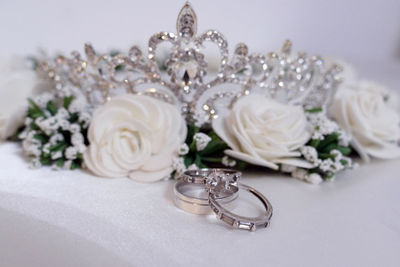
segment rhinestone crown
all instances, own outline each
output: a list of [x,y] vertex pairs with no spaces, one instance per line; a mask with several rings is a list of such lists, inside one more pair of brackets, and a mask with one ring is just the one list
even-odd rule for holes
[[[144,94],[158,98],[178,106],[189,121],[194,121],[201,125],[218,116],[217,111],[230,106],[240,97],[255,92],[308,108],[320,107],[326,105],[338,83],[337,75],[341,70],[335,65],[326,69],[321,58],[300,53],[296,56],[291,56],[291,42],[286,40],[280,53],[258,54],[249,54],[247,46],[242,42],[237,45],[232,56],[229,56],[228,44],[225,37],[217,30],[209,30],[197,36],[197,17],[190,4],[186,3],[179,13],[176,25],[177,34],[169,32],[158,32],[149,39],[147,59],[136,45],[131,47],[127,55],[98,54],[89,43],[85,45],[86,60],[82,58],[78,52],[72,52],[72,57],[58,56],[53,60],[39,62],[37,71],[53,82],[58,94],[83,94],[92,105],[97,106],[110,99],[115,95],[123,93]],[[207,43],[216,44],[220,55],[219,71],[215,74],[207,74],[208,63],[205,58],[204,50]],[[161,43],[169,43],[172,47],[163,66],[159,67],[157,49]]]

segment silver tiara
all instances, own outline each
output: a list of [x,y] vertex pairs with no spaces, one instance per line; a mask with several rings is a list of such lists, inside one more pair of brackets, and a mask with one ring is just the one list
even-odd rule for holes
[[[158,98],[178,106],[189,121],[194,121],[201,125],[217,117],[221,109],[229,107],[240,97],[255,92],[296,105],[303,105],[306,109],[320,107],[328,103],[339,81],[337,77],[341,69],[335,65],[325,69],[323,59],[315,56],[309,57],[304,53],[299,53],[294,57],[291,52],[291,42],[286,40],[280,52],[265,54],[249,54],[247,46],[243,43],[238,43],[230,57],[226,38],[217,30],[209,30],[197,36],[197,17],[190,4],[186,2],[178,16],[176,24],[177,34],[169,32],[158,32],[149,38],[147,58],[137,46],[131,47],[127,55],[98,54],[90,44],[85,45],[85,59],[77,52],[72,52],[71,57],[58,56],[53,60],[39,61],[37,71],[53,82],[58,95],[83,94],[94,107],[121,93],[144,94]],[[217,73],[211,73],[204,52],[207,44],[216,45],[219,52],[219,66]],[[158,63],[162,57],[156,48],[165,43],[171,45],[163,64]]]

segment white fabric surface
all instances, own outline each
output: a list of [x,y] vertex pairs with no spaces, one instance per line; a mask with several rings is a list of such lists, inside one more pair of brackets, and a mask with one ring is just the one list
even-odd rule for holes
[[[334,181],[315,186],[284,176],[276,176],[272,172],[247,174],[243,181],[256,188],[269,198],[274,208],[274,213],[270,227],[253,233],[232,230],[213,216],[204,217],[185,213],[176,208],[172,201],[172,181],[149,184],[136,183],[128,179],[104,179],[95,177],[82,171],[53,171],[48,168],[30,170],[19,145],[11,143],[0,144],[0,266],[204,266],[208,265],[239,266],[400,266],[400,260],[400,193],[400,160],[384,161],[375,160],[369,165],[363,165],[358,169],[345,172]],[[400,65],[385,62],[381,64],[357,64],[362,75],[398,90]]]
[[[232,230],[216,220],[214,216],[204,217],[187,214],[177,209],[172,202],[172,181],[141,185],[128,179],[99,179],[81,171],[66,171],[54,172],[49,169],[29,170],[17,144],[0,144],[0,266],[244,266],[400,266],[400,178],[400,160],[388,161],[375,161],[371,164],[343,174],[334,182],[314,186],[290,178],[269,173],[253,173],[244,178],[244,182],[255,187],[269,198],[275,208],[270,227],[253,233]],[[398,1],[352,1],[325,2],[312,0],[308,1],[268,2],[254,1],[247,12],[243,12],[243,1],[213,1],[211,5],[194,1],[194,7],[200,19],[199,30],[215,27],[227,35],[232,50],[235,43],[245,40],[253,51],[267,51],[278,48],[287,36],[294,41],[295,49],[321,54],[329,53],[345,57],[357,65],[357,58],[363,59],[358,66],[364,77],[382,82],[398,91],[400,63],[388,64],[386,59],[397,53]],[[125,48],[134,43],[145,45],[149,36],[156,31],[165,29],[173,31],[177,13],[183,2],[179,1],[172,5],[170,1],[139,3],[121,0],[112,3],[112,13],[109,1],[74,1],[41,2],[33,1],[0,1],[0,32],[4,33],[1,54],[18,53],[22,54],[31,53],[39,43],[53,52],[57,49],[64,51],[81,48],[83,43],[89,40],[99,49],[103,51],[110,47]],[[233,6],[222,20],[219,15],[227,3]],[[149,14],[161,19],[146,19]],[[249,30],[248,25],[263,25]],[[111,18],[103,20],[106,13]],[[49,19],[58,23],[48,23]]]
[[290,178],[267,174],[248,174],[244,181],[268,196],[274,207],[274,214],[270,227],[253,233],[232,230],[211,216],[206,217],[187,214],[177,209],[172,202],[172,181],[149,184],[140,184],[127,179],[101,179],[80,171],[52,171],[48,169],[30,170],[21,156],[21,149],[17,144],[7,143],[0,146],[0,266],[203,266],[207,265],[238,266],[399,266],[400,235],[399,180],[400,161],[376,161],[369,165],[346,173],[332,183],[328,182],[318,186],[311,185]]

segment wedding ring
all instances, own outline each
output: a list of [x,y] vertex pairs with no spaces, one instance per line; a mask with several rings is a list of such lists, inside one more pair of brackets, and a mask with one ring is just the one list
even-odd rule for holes
[[[211,213],[211,209],[209,203],[209,193],[205,189],[204,184],[194,183],[189,183],[185,181],[181,180],[176,182],[174,188],[174,194],[175,196],[174,201],[176,206],[181,209],[185,211],[190,213],[203,215]],[[229,208],[235,208],[235,201],[238,196],[238,187],[232,186],[227,190],[225,190],[217,195],[214,195],[215,200],[216,200],[223,205],[225,205]]]
[[204,169],[192,170],[188,170],[183,173],[179,178],[179,179],[184,181],[188,183],[202,184],[206,184],[208,179],[210,175],[215,173],[223,175],[229,178],[230,182],[236,182],[240,179],[241,175],[241,172],[234,170],[230,169],[216,168],[212,169],[202,168]]
[[234,227],[234,228],[243,229],[251,231],[255,231],[258,227],[268,227],[269,223],[272,216],[273,209],[270,203],[265,196],[253,188],[244,184],[238,183],[239,188],[242,190],[246,190],[251,193],[261,201],[266,210],[265,214],[257,217],[252,218],[248,217],[240,216],[231,212],[227,209],[222,206],[215,194],[211,190],[209,193],[209,204],[211,208],[217,216],[217,218]]

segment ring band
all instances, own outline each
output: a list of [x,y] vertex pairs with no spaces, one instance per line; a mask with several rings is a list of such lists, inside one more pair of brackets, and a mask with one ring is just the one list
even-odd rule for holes
[[[181,209],[185,211],[190,213],[202,215],[211,213],[211,209],[209,203],[208,194],[205,190],[204,185],[191,183],[186,182],[181,180],[176,182],[174,188],[174,201],[176,206]],[[231,186],[229,190],[224,192],[221,192],[218,196],[214,196],[215,199],[222,204],[226,205],[230,208],[234,208],[234,202],[237,198],[239,189],[235,186]],[[205,197],[197,196],[189,196],[187,189],[197,189],[204,191]]]
[[262,203],[266,210],[266,212],[264,215],[252,218],[237,215],[231,212],[220,204],[217,197],[213,192],[209,192],[209,204],[211,208],[217,216],[217,218],[223,221],[228,224],[232,225],[234,228],[243,229],[251,231],[255,231],[258,227],[264,227],[264,228],[268,226],[273,212],[272,206],[266,197],[262,194],[253,188],[244,184],[238,183],[240,189],[248,191],[258,198]]

